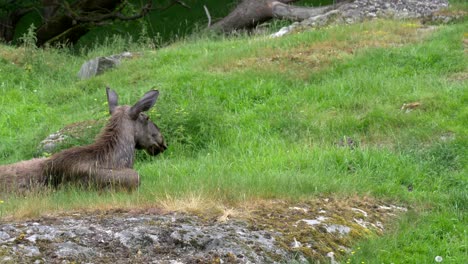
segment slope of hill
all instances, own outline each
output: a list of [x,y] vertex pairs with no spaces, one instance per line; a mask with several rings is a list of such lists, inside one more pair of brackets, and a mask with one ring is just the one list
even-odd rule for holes
[[[104,121],[107,117],[104,86],[108,85],[119,92],[121,101],[131,104],[147,90],[157,87],[162,95],[150,115],[160,127],[170,146],[167,152],[155,158],[139,153],[136,166],[142,177],[142,185],[137,193],[99,192],[67,188],[22,196],[1,196],[0,213],[3,218],[36,217],[48,213],[68,211],[163,207],[167,210],[218,214],[227,208],[240,208],[272,199],[298,202],[324,197],[341,200],[370,198],[406,207],[410,210],[390,227],[384,236],[363,240],[354,246],[360,250],[340,253],[338,259],[355,263],[430,263],[439,254],[447,263],[461,263],[467,259],[466,217],[468,197],[467,164],[468,127],[467,88],[467,22],[433,27],[422,25],[416,21],[379,21],[300,32],[278,39],[263,36],[222,38],[218,37],[194,37],[159,50],[150,50],[139,44],[116,38],[80,56],[56,49],[37,50],[30,46],[16,48],[0,45],[0,161],[5,164],[37,156],[37,145],[43,138],[68,124],[90,120]],[[120,52],[125,49],[140,51],[142,56],[125,62],[116,69],[92,79],[81,81],[75,77],[80,65],[88,58]],[[99,126],[86,132],[70,144],[91,143]]]

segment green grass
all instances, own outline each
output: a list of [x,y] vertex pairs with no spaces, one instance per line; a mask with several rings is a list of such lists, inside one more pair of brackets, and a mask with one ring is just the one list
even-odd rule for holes
[[[65,51],[18,49],[0,45],[0,159],[2,164],[32,158],[40,140],[67,124],[92,119],[104,120],[106,111],[104,86],[108,85],[118,91],[121,101],[132,105],[147,89],[158,88],[162,94],[150,115],[160,127],[171,147],[157,158],[140,153],[135,166],[142,176],[142,187],[135,193],[115,192],[103,193],[66,188],[30,197],[1,197],[0,216],[33,216],[46,212],[97,208],[158,206],[169,199],[186,199],[193,197],[232,205],[257,199],[306,199],[319,196],[368,196],[408,206],[411,210],[381,237],[359,242],[354,253],[342,262],[358,263],[433,263],[436,255],[442,256],[445,263],[463,263],[468,257],[467,215],[468,205],[467,152],[468,140],[467,75],[466,22],[443,26],[433,32],[421,33],[416,22],[377,21],[303,32],[277,39],[263,37],[213,38],[191,38],[159,50],[142,50],[143,56],[125,62],[118,68],[91,80],[79,81],[75,76],[82,62],[96,55],[120,52],[125,45],[120,38],[80,56],[72,56]],[[400,109],[403,103],[420,102],[420,106],[408,112]],[[339,143],[348,137],[354,141],[352,148]],[[93,141],[91,135],[81,143]]]

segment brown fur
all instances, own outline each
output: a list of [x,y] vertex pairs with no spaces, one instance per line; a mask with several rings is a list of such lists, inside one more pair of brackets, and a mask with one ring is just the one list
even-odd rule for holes
[[[45,162],[44,171],[45,180],[54,185],[66,182],[76,182],[87,183],[92,180],[99,184],[98,173],[99,169],[114,169],[132,168],[134,155],[135,143],[133,137],[133,127],[126,123],[125,110],[121,108],[116,110],[116,113],[110,118],[109,122],[94,144],[86,146],[68,149],[54,155]],[[130,181],[132,189],[138,185],[139,177],[134,177],[133,181]]]
[[108,99],[111,115],[109,121],[95,142],[90,145],[71,148],[58,153],[48,158],[30,160],[8,165],[0,166],[0,185],[5,186],[4,190],[15,189],[28,189],[38,185],[49,185],[57,186],[63,183],[75,183],[102,187],[110,185],[133,189],[139,186],[139,174],[133,170],[135,148],[142,148],[152,155],[156,155],[164,151],[167,147],[162,136],[157,127],[142,111],[147,111],[153,106],[158,95],[158,91],[150,91],[138,102],[133,106],[117,106],[117,94],[108,88]]
[[39,159],[34,159],[26,161],[22,161],[14,164],[0,166],[0,191],[8,191],[13,190],[22,191],[27,190],[39,185],[41,180],[42,169],[45,159],[44,157]]

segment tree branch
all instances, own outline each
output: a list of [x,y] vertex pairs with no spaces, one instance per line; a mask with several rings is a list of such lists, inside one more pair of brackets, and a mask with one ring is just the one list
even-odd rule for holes
[[97,23],[102,22],[106,20],[111,20],[116,19],[124,21],[135,20],[143,17],[153,10],[165,10],[177,4],[187,8],[191,8],[182,1],[178,0],[174,0],[170,2],[170,3],[163,7],[153,7],[153,2],[150,0],[139,10],[139,12],[129,16],[125,15],[121,12],[123,10],[127,3],[125,2],[116,10],[112,12],[108,12],[103,13],[98,11],[77,13],[65,1],[63,5],[69,16],[73,19],[78,22],[89,23]]
[[250,29],[261,23],[269,20],[273,18],[281,18],[299,21],[327,13],[336,8],[343,2],[348,2],[349,0],[334,1],[341,3],[320,7],[303,7],[288,5],[299,0],[243,0],[232,12],[219,21],[213,24],[210,28],[213,30],[227,33],[239,29]]
[[144,6],[140,9],[139,13],[131,15],[132,16],[127,16],[121,13],[120,10],[113,12],[105,14],[101,14],[93,12],[86,13],[86,15],[80,15],[73,13],[70,12],[71,17],[78,22],[90,23],[99,22],[107,20],[117,19],[122,20],[133,20],[138,19],[144,16],[152,10],[152,5],[151,0],[149,3]]
[[34,7],[26,7],[28,8],[18,9],[13,11],[9,13],[4,17],[0,17],[0,40],[2,40],[6,42],[9,42],[13,40],[14,33],[16,25],[21,18],[22,17],[26,14],[34,10]]
[[211,25],[211,16],[207,7],[205,6],[207,5],[203,5],[203,7],[207,16],[208,20],[208,27],[212,26]]

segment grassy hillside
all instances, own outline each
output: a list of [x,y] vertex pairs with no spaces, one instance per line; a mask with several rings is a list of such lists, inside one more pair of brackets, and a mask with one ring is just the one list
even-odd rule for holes
[[[155,158],[139,153],[136,167],[143,179],[139,191],[131,193],[113,192],[103,193],[73,189],[64,189],[23,197],[1,197],[0,216],[27,217],[54,211],[159,206],[197,210],[220,206],[233,206],[261,199],[283,199],[300,200],[318,196],[347,197],[372,197],[409,207],[410,211],[383,236],[358,243],[356,252],[345,258],[352,263],[433,263],[436,255],[444,256],[444,263],[463,263],[468,257],[467,212],[468,208],[467,149],[468,144],[467,65],[468,31],[466,22],[427,29],[414,21],[374,21],[355,25],[302,32],[277,39],[260,36],[228,38],[194,37],[159,50],[147,50],[144,46],[117,38],[78,57],[62,50],[36,50],[32,47],[14,48],[0,45],[0,163],[5,164],[34,157],[39,141],[67,124],[88,120],[106,120],[107,110],[104,86],[108,85],[119,92],[121,102],[132,104],[148,89],[157,88],[162,94],[150,115],[160,127],[170,146],[167,152]],[[143,52],[139,57],[125,62],[119,68],[84,82],[77,79],[76,74],[84,61],[95,56],[120,52],[125,49]],[[79,144],[92,142],[95,130],[81,140]]]

